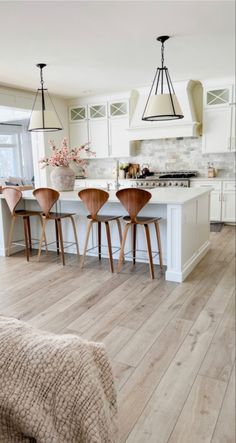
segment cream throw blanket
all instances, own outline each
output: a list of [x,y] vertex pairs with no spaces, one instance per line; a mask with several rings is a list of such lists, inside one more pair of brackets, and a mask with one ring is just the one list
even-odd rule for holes
[[0,316],[0,443],[112,443],[117,441],[116,428],[117,408],[116,397],[111,369],[103,345],[84,341],[76,336],[70,335],[54,335],[39,331],[22,322],[15,319]]

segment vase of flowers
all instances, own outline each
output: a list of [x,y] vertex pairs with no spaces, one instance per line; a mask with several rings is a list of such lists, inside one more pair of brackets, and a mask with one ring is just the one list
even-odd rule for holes
[[52,152],[50,156],[42,158],[39,163],[42,169],[47,166],[51,166],[53,169],[50,176],[53,188],[57,189],[59,191],[70,191],[74,189],[75,177],[75,173],[71,167],[70,169],[70,164],[73,163],[81,167],[84,177],[86,172],[87,164],[86,160],[81,157],[82,152],[86,152],[86,155],[91,156],[95,156],[95,154],[90,148],[88,143],[77,148],[69,148],[66,137],[65,139],[64,137],[61,147],[57,148],[52,140],[49,142]]

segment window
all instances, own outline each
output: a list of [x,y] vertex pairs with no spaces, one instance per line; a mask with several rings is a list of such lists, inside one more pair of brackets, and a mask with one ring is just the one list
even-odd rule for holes
[[0,128],[0,177],[7,177],[11,176],[16,177],[23,177],[22,164],[21,151],[20,134],[11,130],[7,128],[4,129],[5,125],[1,125]]

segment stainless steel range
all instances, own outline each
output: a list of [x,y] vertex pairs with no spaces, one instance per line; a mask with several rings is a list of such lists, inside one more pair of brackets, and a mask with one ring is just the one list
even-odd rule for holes
[[135,179],[135,183],[136,187],[144,188],[167,187],[190,187],[190,177],[197,177],[197,171],[170,171],[168,172],[160,172],[151,176],[144,178]]

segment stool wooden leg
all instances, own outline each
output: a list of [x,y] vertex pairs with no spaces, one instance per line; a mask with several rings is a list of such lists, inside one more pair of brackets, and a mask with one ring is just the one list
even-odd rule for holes
[[79,246],[77,234],[75,222],[73,217],[71,214],[70,219],[71,221],[74,234],[75,241],[77,253],[78,259],[79,257]]
[[61,223],[61,219],[57,219],[58,235],[60,244],[62,260],[63,266],[65,266],[65,259],[64,250],[63,237]]
[[151,278],[154,279],[154,269],[152,255],[151,242],[150,237],[149,226],[146,224],[144,224],[145,231],[147,244],[147,248],[149,259],[149,265]]
[[98,255],[100,261],[101,259],[101,222],[98,222]]
[[[116,219],[116,221],[118,229],[120,243],[120,247],[121,249],[122,241],[122,231],[120,219]],[[123,261],[124,263],[124,259],[123,257]]]
[[127,235],[129,228],[132,225],[129,223],[128,222],[125,226],[123,234],[122,242],[121,247],[119,258],[118,267],[118,272],[122,271],[121,270],[124,259],[124,252],[125,246]]
[[92,225],[93,222],[91,221],[89,221],[87,226],[86,237],[84,247],[84,251],[81,263],[81,269],[83,268],[86,254],[87,249],[88,245],[89,238],[90,234],[90,232]]
[[59,239],[58,228],[57,221],[55,218],[55,226],[56,238],[56,242],[57,254],[58,256],[60,252],[59,247]]
[[111,241],[110,230],[109,223],[107,222],[105,222],[106,230],[107,239],[108,247],[109,260],[110,264],[110,269],[113,274],[114,271],[113,261],[112,252],[112,248]]
[[[46,232],[45,232],[43,241],[44,241],[46,253],[47,256],[48,254],[48,249],[46,237]],[[43,220],[41,215],[39,215],[41,226],[42,229],[43,227]]]
[[163,269],[163,264],[162,251],[161,240],[160,233],[160,229],[159,222],[154,222],[156,232],[157,240],[158,250],[159,254],[159,258],[160,268]]
[[28,230],[28,223],[27,218],[29,217],[23,217],[24,229],[25,245],[25,249],[27,261],[29,261],[29,247]]
[[45,218],[41,218],[42,222],[41,221],[42,225],[42,229],[41,236],[39,243],[38,250],[38,262],[39,260],[41,255],[42,245],[45,240],[46,242],[46,227],[47,219]]
[[122,243],[122,230],[121,226],[120,219],[116,219],[116,221],[118,229],[120,243],[120,247]]
[[136,234],[137,226],[134,222],[132,226],[133,234],[132,232],[133,236],[132,240],[133,242],[133,265],[135,265],[136,259]]
[[31,233],[30,218],[31,217],[27,217],[27,228],[28,232],[29,248],[31,252],[32,250],[32,244]]
[[7,255],[9,258],[10,254],[11,245],[13,238],[14,228],[16,220],[16,216],[13,215],[12,218],[10,229],[8,242]]

